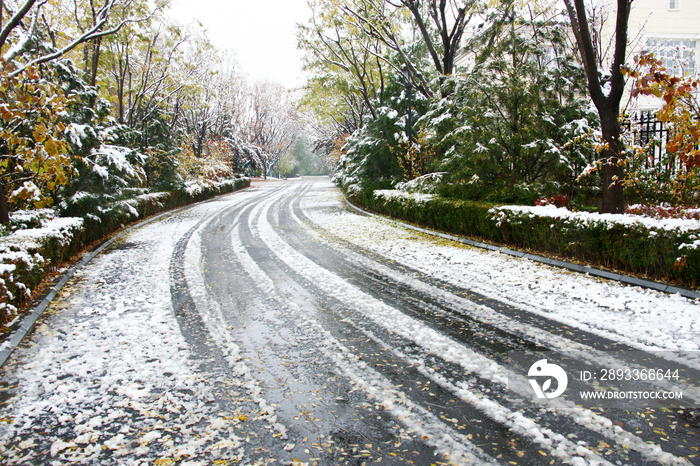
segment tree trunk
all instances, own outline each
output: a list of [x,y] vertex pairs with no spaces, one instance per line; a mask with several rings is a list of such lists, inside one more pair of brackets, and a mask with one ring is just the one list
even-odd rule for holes
[[195,154],[196,158],[203,158],[203,152],[204,144],[207,132],[208,126],[205,121],[202,125],[201,129],[197,135],[197,143],[194,149]]
[[92,45],[93,48],[92,51],[91,63],[90,78],[89,82],[92,87],[96,87],[96,81],[99,68],[99,61],[101,50],[101,46],[102,38],[100,37],[93,40]]
[[125,108],[124,97],[125,89],[125,66],[121,57],[120,57],[117,62],[118,67],[115,66],[115,70],[117,98],[117,105],[118,121],[120,124],[124,124]]
[[[624,188],[623,183],[624,173],[621,164],[621,159],[620,155],[624,150],[624,146],[621,140],[621,127],[618,118],[618,110],[614,108],[601,111],[601,126],[603,139],[607,147],[602,151],[601,156],[602,169],[601,176],[603,184],[602,189],[602,198],[601,213],[622,213],[624,210]],[[607,115],[603,115],[604,111]]]
[[585,0],[564,0],[587,77],[589,93],[600,117],[603,140],[607,147],[601,153],[602,176],[603,184],[601,213],[620,213],[624,212],[623,170],[621,164],[625,146],[620,139],[621,129],[618,119],[620,111],[620,104],[624,91],[625,83],[622,71],[626,56],[629,17],[632,0],[617,0],[614,55],[608,77],[599,67],[597,58],[602,52],[597,50],[593,41],[585,4]]
[[10,221],[9,216],[9,211],[5,194],[4,186],[0,186],[0,223],[5,224],[9,224]]

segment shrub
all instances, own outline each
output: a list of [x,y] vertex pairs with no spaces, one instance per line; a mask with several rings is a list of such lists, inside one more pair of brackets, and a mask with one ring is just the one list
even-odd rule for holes
[[82,246],[84,227],[82,219],[76,218],[55,218],[53,212],[47,208],[36,211],[16,213],[12,216],[12,226],[18,229],[0,239],[0,324],[6,323],[17,313],[18,309],[27,304],[31,296],[31,291],[50,272],[69,257],[76,253]]

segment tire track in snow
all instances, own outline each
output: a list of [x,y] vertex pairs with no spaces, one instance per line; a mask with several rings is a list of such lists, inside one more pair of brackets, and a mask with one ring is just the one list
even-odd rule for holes
[[[326,384],[331,385],[338,379],[338,389],[343,390],[339,375],[332,374],[320,380],[323,387],[298,378],[300,373],[311,370],[316,378],[324,373],[323,367],[313,363],[321,355],[317,348],[313,351],[297,348],[307,345],[315,348],[312,335],[299,335],[305,329],[292,333],[289,329],[297,329],[296,322],[284,316],[291,311],[281,298],[273,302],[268,298],[263,301],[259,300],[258,314],[248,321],[248,328],[240,337],[240,357],[248,356],[254,360],[247,366],[250,372],[245,375],[255,378],[257,395],[266,402],[267,419],[277,431],[260,437],[265,442],[269,457],[284,462],[295,457],[310,461],[314,459],[303,439],[305,429],[321,443],[321,438],[334,439],[332,444],[325,441],[328,449],[319,452],[321,464],[340,464],[349,460],[348,455],[361,456],[366,460],[381,458],[382,454],[398,454],[399,449],[410,449],[409,459],[428,464],[435,461],[433,453],[405,432],[400,433],[400,442],[396,445],[397,431],[385,429],[393,424],[390,417],[384,413],[367,413],[366,401],[356,408],[345,401],[336,401],[332,390],[326,388]],[[229,235],[228,244],[238,238],[237,229],[246,227],[249,213],[254,208],[250,205],[243,209],[223,213],[201,229],[199,237],[211,240],[215,237]],[[214,264],[233,256],[233,250],[220,247],[202,248],[202,256],[196,257],[200,245],[195,235],[190,245],[192,269],[197,271],[191,283],[204,290],[204,278]],[[307,408],[315,413],[312,423],[296,422],[288,416],[289,404],[295,402],[321,409]],[[211,283],[206,285],[208,305],[219,307],[226,321],[225,328],[237,309],[226,309],[219,304],[226,301]],[[352,452],[369,441],[376,444],[372,449],[374,456],[367,457],[362,451]],[[289,373],[286,368],[292,359],[302,359],[306,365]],[[248,264],[228,261],[223,267],[239,267],[247,272]],[[283,377],[285,388],[276,390],[279,380],[270,379],[270,374]],[[303,406],[290,412],[295,415],[310,416]],[[254,366],[255,360],[262,360],[267,367],[260,370]],[[280,392],[290,396],[292,400],[279,399]],[[400,464],[396,461],[385,458],[386,464]],[[373,432],[373,439],[366,437],[363,432]],[[343,393],[346,398],[357,399],[355,395]],[[246,249],[255,249],[255,245],[248,243]],[[263,296],[271,291],[263,288]],[[383,440],[378,434],[384,429]],[[352,387],[346,381],[347,391]],[[267,322],[277,329],[266,326]],[[258,324],[250,325],[258,319]]]
[[[409,283],[409,289],[421,290],[428,297],[439,296],[448,307],[456,307],[454,301],[461,302],[463,309],[469,311],[475,319],[486,319],[503,327],[513,334],[534,335],[536,343],[549,346],[564,355],[593,363],[595,367],[652,368],[666,367],[651,355],[638,355],[639,351],[633,348],[627,348],[635,354],[631,358],[623,352],[609,353],[599,351],[597,344],[602,338],[593,335],[593,348],[558,335],[552,335],[536,326],[528,325],[527,320],[522,324],[523,330],[518,330],[520,315],[517,322],[491,309],[461,297],[458,287],[437,283],[415,270],[398,264],[377,254],[369,253],[368,258],[356,251],[361,248],[352,245],[347,250],[348,244],[340,240],[340,255],[347,254],[349,267],[361,270],[365,268],[372,270],[380,276],[386,275],[391,281]],[[583,427],[596,426],[593,430],[622,446],[634,445],[649,460],[658,459],[666,463],[685,462],[679,455],[690,454],[686,446],[693,443],[694,434],[692,428],[675,430],[678,423],[682,422],[689,409],[692,414],[692,400],[700,400],[698,387],[691,382],[698,379],[698,371],[690,368],[681,369],[681,377],[685,377],[685,382],[652,381],[648,384],[650,389],[683,391],[683,405],[673,404],[676,408],[671,411],[664,409],[654,411],[654,432],[649,428],[641,437],[612,424],[620,419],[626,424],[634,425],[645,424],[644,415],[645,408],[641,407],[635,415],[621,409],[613,413],[616,417],[602,416],[572,405],[568,410],[568,419],[574,419]],[[310,238],[297,240],[294,244],[298,245],[313,239],[335,246],[333,253],[339,252],[334,237],[321,227],[309,223],[308,217],[300,210],[301,199],[297,199],[290,208],[292,218],[306,228]],[[658,429],[674,431],[674,443],[658,443]],[[316,258],[329,254],[330,249],[324,253],[317,251],[307,251],[308,256],[321,264],[327,263]],[[539,420],[555,427],[563,421],[559,416],[549,417]],[[525,380],[519,380],[519,385],[529,392],[529,387]],[[649,360],[655,366],[641,365]],[[575,391],[577,385],[570,382],[570,387]],[[563,423],[564,430],[572,423]],[[538,316],[535,321],[547,320]],[[566,366],[571,371],[578,369]],[[669,451],[664,452],[660,445]],[[297,218],[298,213],[304,220]],[[457,293],[450,293],[456,289]],[[556,322],[559,327],[564,326]]]
[[[231,367],[235,369],[239,361],[236,344],[219,328],[223,322],[219,312],[215,309],[216,305],[209,300],[203,280],[198,272],[200,267],[201,231],[216,220],[217,216],[212,215],[201,220],[181,237],[175,246],[171,259],[170,268],[171,283],[170,288],[174,312],[183,333],[193,351],[199,359],[220,370],[224,360]],[[222,211],[240,211],[272,194],[263,192],[232,206],[223,206]],[[203,348],[210,346],[209,337],[213,337],[218,349],[213,348],[205,353]]]
[[[650,460],[656,459],[668,464],[679,463],[683,464],[684,460],[662,451],[658,445],[650,445],[637,436],[625,431],[617,426],[613,426],[609,419],[569,403],[568,417],[575,420],[582,425],[614,441],[624,450],[631,446],[635,450],[639,451]],[[333,282],[334,276],[315,266],[319,270],[314,270],[315,264],[294,251],[282,241],[278,236],[276,241],[268,241],[268,246],[283,260],[287,260],[290,266],[295,267],[291,264],[297,264],[297,271],[303,275],[306,268],[307,278],[316,283]],[[326,292],[331,293],[343,290],[343,284],[337,281]],[[269,222],[260,226],[262,233],[273,233]],[[375,321],[377,319],[378,309],[377,307],[373,308]],[[272,238],[272,235],[261,234],[262,239]],[[389,328],[391,319],[387,319],[383,324]],[[424,339],[424,343],[433,343],[432,338]],[[492,362],[483,360],[479,361],[487,366]],[[283,255],[278,254],[280,250],[284,250],[286,245],[287,249]],[[528,386],[523,379],[521,385]],[[291,262],[284,257],[292,257]],[[348,286],[346,291],[354,287]],[[466,370],[472,370],[468,366]],[[265,208],[269,210],[269,205]],[[298,265],[304,263],[304,266]],[[401,316],[392,316],[398,318]]]
[[[421,360],[415,359],[393,348],[391,352],[394,359],[386,357],[373,359],[367,358],[368,361],[385,362],[389,360],[392,365],[401,363],[407,372],[412,369],[417,374],[414,378],[431,382],[436,386],[455,394],[461,399],[473,402],[481,412],[487,411],[496,422],[512,429],[516,432],[521,431],[535,436],[535,443],[540,442],[549,453],[564,459],[581,460],[585,457],[589,460],[599,461],[598,457],[589,451],[563,437],[550,429],[544,429],[525,417],[509,410],[505,407],[493,404],[491,399],[475,396],[470,385],[453,383],[439,373],[430,372],[432,368],[427,366]],[[306,275],[305,279],[299,280],[299,276],[304,276],[304,274],[295,269],[294,265],[283,259],[275,248],[280,244],[274,243],[276,235],[269,236],[269,231],[263,231],[266,224],[272,232],[272,226],[267,218],[273,218],[273,212],[284,210],[283,204],[291,202],[291,192],[305,192],[309,187],[294,189],[287,187],[265,201],[247,209],[250,214],[247,221],[240,221],[241,227],[251,229],[253,234],[258,236],[258,244],[266,248],[258,248],[257,255],[259,260],[265,251],[268,256],[275,257],[278,263],[283,263],[290,270],[294,270],[296,275],[294,279],[300,282],[305,282],[305,286],[314,286],[319,284],[318,277]],[[374,346],[371,352],[380,354],[382,348],[387,346],[380,337],[372,334],[370,329],[357,327],[355,333],[349,328],[344,335],[353,338],[345,338],[350,341],[360,342],[362,335],[366,335]],[[360,377],[364,391],[369,392],[376,389],[377,384],[381,387],[381,380],[387,381],[386,377],[382,376],[378,378],[371,371],[381,374],[381,369],[373,369],[371,367],[365,378]],[[392,397],[401,391],[393,392],[396,388],[390,381],[385,388],[390,391],[382,390],[378,391],[384,401],[388,401],[387,406],[393,409],[397,409]],[[344,348],[350,351],[351,355],[363,354],[368,355],[369,351],[363,351],[362,347],[355,348],[347,347],[348,343],[344,343],[338,339],[328,341],[336,350]],[[326,331],[327,322],[319,323],[312,320],[303,320],[302,323],[308,323],[309,331],[321,332]],[[434,446],[442,451],[453,451],[462,454],[454,442],[454,437],[452,446],[433,443]],[[356,312],[363,314],[367,320],[373,318],[362,307],[352,306]],[[347,375],[353,374],[353,367],[345,365],[340,368]],[[420,408],[425,406],[425,400],[419,400],[415,403],[414,413]],[[528,455],[528,459],[537,465],[537,452],[533,455]],[[324,351],[327,357],[334,359],[335,350]],[[281,283],[271,285],[271,280],[268,285],[275,286],[266,290],[268,291],[278,289]],[[193,264],[198,264],[201,257],[195,257],[189,261]],[[448,431],[450,436],[456,435],[458,439],[460,432]],[[238,252],[243,254],[247,250],[239,247]],[[583,421],[587,423],[592,422],[589,416]],[[279,297],[279,304],[284,302],[284,297]],[[266,270],[263,275],[270,272],[266,262]],[[430,431],[429,438],[434,438],[435,434]],[[596,421],[606,421],[601,417],[597,417]],[[359,366],[363,367],[367,365],[365,361]],[[218,322],[222,323],[227,320],[224,318]],[[269,243],[272,237],[273,246]],[[334,294],[325,290],[328,295]],[[432,429],[435,424],[429,423]],[[621,440],[619,435],[614,439]],[[403,405],[399,408],[403,409],[407,406]],[[580,459],[575,455],[583,455]],[[283,241],[278,235],[277,240]],[[198,245],[195,250],[201,250]],[[223,341],[223,336],[218,339]],[[252,247],[249,243],[246,247]],[[350,360],[354,364],[358,362]],[[408,334],[403,337],[409,338]],[[308,284],[313,281],[313,285]]]
[[[401,266],[382,256],[365,251],[359,252],[357,248],[312,222],[299,206],[301,199],[297,197],[290,208],[289,216],[292,220],[306,229],[307,237],[293,239],[294,244],[298,249],[310,239],[324,242],[332,251],[306,251],[315,262],[323,263],[322,257],[334,252],[339,258],[335,262],[344,261],[349,272],[344,275],[366,273],[372,282],[400,286],[399,291],[388,290],[392,295],[388,303],[397,302],[404,311],[414,303],[400,302],[408,290],[414,295],[419,295],[418,304],[424,303],[423,312],[411,313],[427,322],[432,322],[429,316],[437,310],[445,317],[436,319],[434,324],[451,336],[488,355],[499,352],[499,345],[479,345],[473,334],[461,335],[463,328],[454,328],[449,321],[485,322],[487,327],[498,329],[506,351],[526,349],[532,351],[552,350],[554,356],[565,356],[575,361],[584,360],[596,367],[648,370],[653,369],[673,370],[679,368],[677,364],[655,358],[650,354],[640,355],[640,350],[539,317],[483,297],[483,304],[464,297],[468,292],[459,288],[428,277],[416,270]],[[680,369],[680,382],[671,382],[666,379],[648,381],[649,386],[661,390],[683,392],[684,399],[700,401],[700,388],[691,382],[700,379],[700,371],[688,367]],[[382,290],[373,294],[381,299],[387,290],[375,287]],[[582,367],[567,367],[567,373],[574,373]],[[566,365],[566,357],[561,364]]]
[[[486,377],[505,382],[504,369],[494,362],[471,351],[454,341],[427,327],[368,295],[317,265],[291,247],[274,232],[268,218],[273,205],[269,203],[259,207],[261,212],[253,225],[253,229],[273,253],[288,266],[328,295],[338,296],[351,307],[359,310],[381,327],[389,328],[446,359],[463,365],[469,371],[474,371]],[[547,429],[541,429],[531,420],[525,418],[483,397],[480,412],[484,412],[501,424],[510,417],[513,422],[506,422],[516,434],[523,434],[557,457],[571,461],[582,460],[581,456],[594,459],[602,464],[607,462],[590,451]],[[474,398],[467,397],[467,401],[474,402]],[[465,395],[468,391],[463,390],[461,394]]]
[[[178,241],[171,257],[170,270],[170,287],[173,310],[182,333],[194,357],[204,374],[218,374],[226,377],[224,384],[214,382],[212,393],[208,401],[217,404],[221,413],[230,413],[240,424],[235,425],[241,430],[238,435],[245,435],[246,431],[277,427],[272,414],[273,410],[261,395],[261,390],[240,355],[239,348],[235,340],[227,329],[226,322],[217,303],[209,298],[201,271],[202,231],[217,220],[224,212],[238,212],[274,193],[261,192],[232,205],[225,205],[221,211],[200,221]],[[261,451],[231,432],[230,438],[238,453],[229,459],[239,460],[264,457]],[[269,415],[253,416],[258,410]],[[251,402],[257,405],[259,409],[252,409]],[[246,391],[245,397],[239,390]],[[247,414],[234,415],[243,411]],[[270,434],[268,441],[275,438]]]
[[[443,455],[448,455],[459,464],[491,464],[493,460],[475,447],[463,434],[455,432],[428,410],[414,403],[377,371],[371,368],[371,364],[379,359],[371,355],[382,355],[382,348],[372,344],[350,326],[342,325],[332,333],[327,331],[313,319],[309,319],[305,314],[295,312],[295,317],[307,331],[316,334],[321,333],[321,341],[325,342],[320,349],[327,359],[334,362],[345,376],[372,398],[379,400],[382,407],[396,416],[400,422],[423,438],[424,442],[435,447]],[[280,282],[269,277],[270,271],[259,268],[257,259],[249,255],[250,248],[240,242],[238,235],[232,234],[232,244],[240,262],[252,277],[261,290],[274,296],[280,302],[286,301],[278,292]],[[357,349],[351,351],[339,340],[361,342],[364,346],[358,355]],[[261,205],[250,216],[253,222],[262,215],[259,211],[266,207]],[[397,368],[396,372],[411,371],[411,366]],[[292,311],[297,307],[296,303],[289,303]]]

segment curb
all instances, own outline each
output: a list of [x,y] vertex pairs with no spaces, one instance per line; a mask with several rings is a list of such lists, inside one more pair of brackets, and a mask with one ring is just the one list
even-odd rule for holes
[[[700,292],[674,286],[664,283],[647,280],[582,265],[554,259],[507,248],[470,240],[452,235],[419,227],[394,219],[390,219],[406,228],[430,235],[459,242],[467,245],[537,262],[552,266],[609,280],[617,281],[624,284],[646,288],[667,293],[674,293],[690,299],[700,299]],[[362,209],[352,204],[345,196],[341,194],[346,203],[354,209],[366,215],[378,218],[387,218]]]

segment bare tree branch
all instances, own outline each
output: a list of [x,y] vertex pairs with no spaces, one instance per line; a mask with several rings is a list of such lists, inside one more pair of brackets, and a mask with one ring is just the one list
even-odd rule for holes
[[[127,24],[143,22],[149,19],[155,15],[155,9],[149,16],[134,19],[130,18],[123,19],[115,26],[107,30],[102,30],[107,23],[111,12],[120,0],[108,0],[97,13],[95,24],[75,39],[65,46],[58,50],[31,60],[28,63],[21,65],[12,72],[9,76],[17,76],[30,67],[51,61],[61,57],[82,43],[100,38],[117,33]],[[10,61],[17,57],[22,50],[12,50],[4,57],[5,61]],[[8,30],[7,35],[11,31],[9,23],[3,31]],[[37,7],[37,11],[44,4],[46,0],[43,0]],[[34,4],[36,0],[28,0],[26,5],[30,3]],[[131,4],[130,0],[123,5],[127,6]],[[0,34],[0,43],[2,43],[2,34]],[[18,16],[19,12],[15,15]]]

